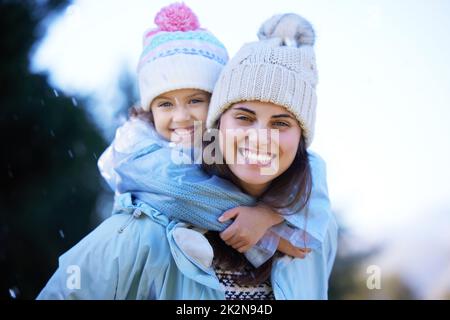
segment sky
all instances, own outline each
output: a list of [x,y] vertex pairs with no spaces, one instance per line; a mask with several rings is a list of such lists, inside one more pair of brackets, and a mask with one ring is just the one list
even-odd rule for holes
[[[295,12],[310,20],[316,31],[316,53],[319,76],[316,133],[311,149],[319,153],[326,161],[330,199],[342,222],[369,242],[376,242],[414,231],[421,224],[427,224],[425,229],[433,239],[433,224],[450,231],[450,124],[450,1],[442,0],[417,1],[409,0],[344,0],[340,1],[316,0],[240,1],[190,0],[184,2],[196,12],[202,26],[214,33],[227,47],[232,57],[245,42],[257,40],[256,33],[261,23],[275,13]],[[153,18],[160,8],[172,1],[144,0],[121,1],[115,0],[77,0],[61,15],[49,18],[42,23],[49,28],[47,35],[32,54],[32,70],[36,72],[48,72],[53,87],[70,95],[96,97],[98,103],[90,106],[92,114],[103,121],[114,121],[114,111],[118,106],[117,81],[121,71],[128,70],[133,76],[141,50],[143,31],[153,26]]]

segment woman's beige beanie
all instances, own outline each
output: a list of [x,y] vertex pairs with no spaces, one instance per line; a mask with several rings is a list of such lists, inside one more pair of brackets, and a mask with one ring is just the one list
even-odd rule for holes
[[232,104],[242,101],[256,101],[271,102],[284,107],[295,115],[302,128],[307,146],[311,144],[314,134],[317,101],[315,89],[317,82],[317,74],[315,56],[313,47],[315,39],[314,30],[309,22],[297,14],[290,13],[281,15],[276,15],[264,22],[258,33],[259,41],[245,44],[224,68],[215,86],[211,100],[207,121],[207,128],[213,128],[220,117]]

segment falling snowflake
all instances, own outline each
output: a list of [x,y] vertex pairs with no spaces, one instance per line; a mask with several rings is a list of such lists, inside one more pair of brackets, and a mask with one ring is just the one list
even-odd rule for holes
[[16,299],[17,295],[17,290],[18,292],[17,288],[13,287],[15,288],[11,288],[9,289],[9,293],[11,297],[11,298]]

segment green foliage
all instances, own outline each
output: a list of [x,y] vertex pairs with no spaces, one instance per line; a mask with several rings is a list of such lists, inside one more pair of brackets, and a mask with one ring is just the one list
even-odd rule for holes
[[37,27],[39,19],[53,11],[64,6],[64,1],[50,1],[45,5],[38,6],[30,1],[10,1],[0,4],[0,25],[2,44],[0,64],[0,129],[2,141],[0,199],[0,271],[2,275],[0,289],[0,298],[10,298],[9,289],[15,288],[17,298],[33,299],[57,267],[57,257],[72,246],[91,230],[90,224],[98,193],[102,190],[96,165],[97,157],[105,149],[105,143],[86,113],[81,102],[74,104],[72,99],[54,91],[48,84],[45,76],[29,73],[29,56],[31,47],[37,40]]

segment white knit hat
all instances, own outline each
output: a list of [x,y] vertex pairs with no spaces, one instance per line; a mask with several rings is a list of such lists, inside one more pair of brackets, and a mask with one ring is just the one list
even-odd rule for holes
[[250,101],[254,100],[273,103],[284,107],[295,115],[300,124],[307,146],[311,144],[314,134],[314,128],[317,102],[315,89],[317,82],[317,74],[315,56],[313,47],[315,39],[314,30],[309,22],[297,14],[290,13],[282,15],[275,15],[264,23],[258,33],[259,41],[244,45],[222,71],[214,89],[208,113],[207,124],[208,129],[215,126],[222,113],[226,111],[232,104],[242,101]]
[[190,8],[182,3],[175,3],[161,9],[154,19],[157,27],[146,31],[143,40],[144,47],[140,59],[138,67],[138,76],[141,106],[144,110],[148,111],[154,98],[163,93],[179,89],[200,89],[211,93],[221,71],[228,60],[228,54],[223,44],[208,30],[201,28],[197,18]]

